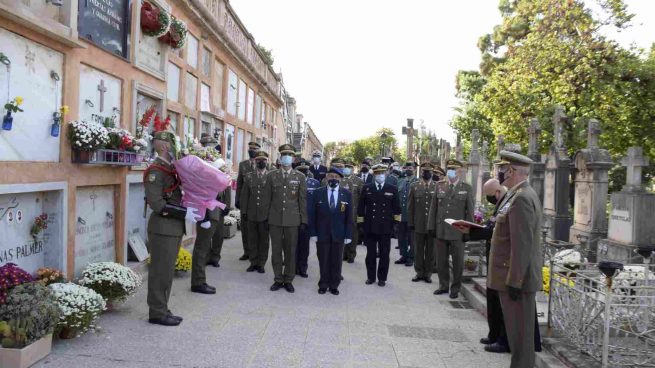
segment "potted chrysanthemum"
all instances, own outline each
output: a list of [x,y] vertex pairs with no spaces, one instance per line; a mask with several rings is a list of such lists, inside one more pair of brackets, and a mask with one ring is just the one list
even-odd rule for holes
[[107,307],[103,297],[90,288],[72,283],[56,283],[49,286],[62,313],[57,324],[55,332],[60,338],[67,339],[76,337],[84,333],[90,329],[95,329],[95,323],[102,312]]
[[116,302],[122,302],[135,293],[142,282],[141,276],[132,270],[130,268],[114,262],[100,262],[89,264],[83,271],[82,276],[78,283],[93,290],[102,296],[105,300],[109,308]]

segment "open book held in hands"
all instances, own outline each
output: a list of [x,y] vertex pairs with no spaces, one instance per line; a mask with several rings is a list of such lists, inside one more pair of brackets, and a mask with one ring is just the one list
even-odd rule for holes
[[463,220],[457,220],[448,218],[443,221],[451,226],[458,226],[472,228],[483,228],[484,226],[471,222]]

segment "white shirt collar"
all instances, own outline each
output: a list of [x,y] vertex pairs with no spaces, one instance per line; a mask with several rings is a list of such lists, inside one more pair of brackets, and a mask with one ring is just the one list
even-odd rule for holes
[[[338,202],[339,189],[339,185],[337,185],[334,189],[335,202]],[[329,184],[327,187],[328,204],[329,203],[331,194],[332,194],[333,188],[329,187]]]
[[385,184],[386,181],[385,179],[385,182],[383,182],[379,184],[378,183],[374,181],[375,186],[376,184],[376,188],[377,190],[378,186],[381,188],[383,188]]

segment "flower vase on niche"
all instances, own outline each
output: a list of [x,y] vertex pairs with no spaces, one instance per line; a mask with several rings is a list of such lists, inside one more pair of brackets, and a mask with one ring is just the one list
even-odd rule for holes
[[13,121],[13,116],[11,115],[11,111],[7,111],[6,115],[4,117],[3,115],[2,129],[8,131],[12,129]]
[[50,133],[52,137],[58,137],[60,133],[60,129],[61,117],[60,113],[56,112],[54,113],[53,114],[53,121],[51,127]]

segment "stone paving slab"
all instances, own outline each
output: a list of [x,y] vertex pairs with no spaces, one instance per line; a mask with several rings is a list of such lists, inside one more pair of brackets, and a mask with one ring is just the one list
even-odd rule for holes
[[[217,287],[217,295],[203,295],[190,292],[190,279],[188,275],[176,277],[169,306],[173,312],[184,317],[184,321],[179,327],[164,327],[147,324],[146,285],[133,298],[103,315],[99,322],[100,330],[73,340],[59,340],[54,343],[52,354],[37,364],[38,368],[117,367],[133,368],[178,367],[218,368],[227,367],[263,367],[306,368],[325,367],[424,368],[479,367],[492,368],[509,366],[510,356],[486,353],[477,341],[487,333],[486,319],[473,310],[454,309],[447,296],[436,296],[432,294],[437,284],[412,283],[413,268],[391,263],[387,286],[365,285],[366,274],[364,260],[366,249],[359,245],[355,264],[343,264],[343,280],[339,296],[317,294],[318,266],[313,243],[309,266],[309,279],[295,278],[296,293],[290,294],[283,290],[272,292],[268,290],[274,278],[269,261],[265,274],[245,273],[248,262],[237,261],[242,252],[240,234],[225,242],[220,268],[207,267],[208,283]],[[398,250],[392,249],[391,261],[398,258]]]

